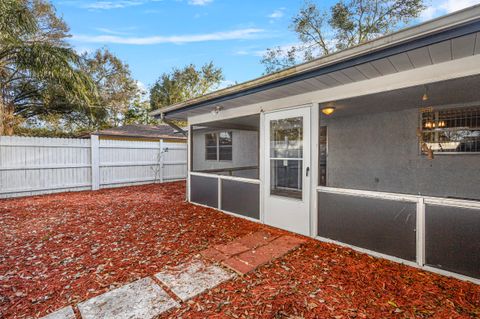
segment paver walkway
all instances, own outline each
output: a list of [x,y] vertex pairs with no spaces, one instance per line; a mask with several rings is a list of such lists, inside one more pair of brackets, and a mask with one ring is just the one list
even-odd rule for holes
[[[201,260],[193,260],[192,262],[165,269],[153,276],[159,281],[158,285],[153,278],[147,277],[110,291],[85,301],[77,305],[80,314],[83,319],[146,319],[153,318],[171,309],[180,305],[177,300],[184,302],[234,277],[234,273],[215,265],[206,263]],[[218,245],[202,252],[201,255],[205,258],[218,262],[240,274],[244,274],[270,261],[283,255],[299,246],[304,240],[288,235],[275,235],[265,232],[257,232],[237,239],[225,245]],[[68,306],[48,315],[42,319],[76,319],[72,306]],[[161,287],[160,283],[170,290],[170,294]]]
[[305,240],[293,236],[285,235],[273,235],[267,232],[260,231],[237,239],[227,244],[214,246],[201,252],[201,255],[205,258],[221,264],[233,270],[239,274],[243,275],[273,260],[282,256],[301,245]]

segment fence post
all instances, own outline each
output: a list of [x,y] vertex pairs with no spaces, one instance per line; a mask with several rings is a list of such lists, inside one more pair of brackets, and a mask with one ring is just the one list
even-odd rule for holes
[[160,183],[163,183],[164,181],[164,158],[163,154],[164,150],[164,140],[162,139],[160,139],[160,164],[159,162],[160,168]]
[[91,176],[92,190],[98,190],[100,187],[99,174],[100,176],[99,157],[99,139],[98,135],[91,135]]

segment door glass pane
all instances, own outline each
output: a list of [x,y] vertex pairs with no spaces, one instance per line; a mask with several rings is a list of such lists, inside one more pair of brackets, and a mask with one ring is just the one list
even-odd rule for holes
[[270,123],[270,156],[273,158],[303,158],[303,117],[296,117],[294,118],[289,118],[285,119],[273,120]]
[[284,196],[293,198],[302,199],[302,172],[303,162],[300,160],[276,160],[272,159],[270,165],[271,163],[271,195]]
[[270,186],[270,193],[273,195],[302,199],[302,187],[303,155],[303,117],[296,117],[284,119],[274,120],[270,121],[270,173],[271,177]]

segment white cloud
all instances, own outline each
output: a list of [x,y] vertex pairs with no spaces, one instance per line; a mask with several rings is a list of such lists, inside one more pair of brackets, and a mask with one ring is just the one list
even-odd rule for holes
[[284,8],[279,8],[281,9],[277,9],[272,12],[272,13],[268,15],[269,18],[274,19],[279,19],[283,17],[284,15]]
[[124,37],[116,35],[98,35],[94,36],[88,35],[73,35],[71,39],[78,42],[91,43],[100,43],[104,44],[109,43],[139,45],[147,45],[167,43],[172,43],[177,44],[197,42],[217,41],[251,39],[256,37],[265,30],[253,28],[248,28],[246,29],[241,29],[230,31],[218,32],[202,34],[188,35],[160,36],[138,37]]
[[140,5],[144,3],[144,1],[133,1],[124,0],[120,1],[99,1],[83,4],[80,6],[87,9],[89,9],[106,10],[123,8],[127,7],[136,6]]
[[430,20],[439,16],[451,13],[456,11],[461,10],[474,5],[480,4],[480,0],[433,0],[428,7],[424,10],[420,16],[420,20],[425,21]]
[[440,6],[448,12],[448,13],[460,10],[480,3],[480,0],[445,0]]
[[[111,30],[113,29],[99,27],[94,29],[96,30],[103,33],[115,35],[127,35],[131,34],[131,33],[123,31]],[[128,29],[133,29],[131,28],[130,28]]]
[[196,6],[204,6],[214,1],[212,0],[189,0],[188,3],[188,4]]

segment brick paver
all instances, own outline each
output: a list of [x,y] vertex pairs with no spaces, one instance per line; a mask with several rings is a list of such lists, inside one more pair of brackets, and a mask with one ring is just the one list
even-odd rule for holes
[[242,275],[247,273],[273,260],[282,256],[301,245],[305,240],[297,237],[286,235],[274,235],[264,231],[259,231],[234,240],[229,243],[209,248],[200,253],[203,257],[223,265]]

